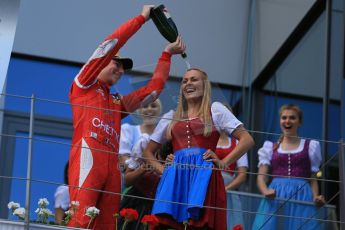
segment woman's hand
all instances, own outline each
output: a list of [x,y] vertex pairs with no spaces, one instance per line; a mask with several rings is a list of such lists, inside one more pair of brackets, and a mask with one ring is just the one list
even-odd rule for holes
[[144,158],[147,165],[148,165],[159,174],[162,174],[164,170],[164,166],[159,162],[157,160],[154,155],[154,153],[158,151],[158,150],[161,146],[160,144],[155,142],[151,140],[148,144],[143,153],[143,158]]
[[174,155],[173,154],[169,154],[166,158],[166,164],[168,164],[173,163],[174,159]]
[[264,193],[263,191],[263,195],[267,198],[268,198],[272,199],[276,197],[276,191],[273,189],[267,189]]
[[216,167],[220,169],[224,169],[226,168],[226,164],[221,160],[218,157],[212,150],[208,149],[203,155],[203,159],[210,162],[214,162],[213,163]]
[[323,206],[326,202],[324,196],[323,195],[319,195],[314,197],[314,201],[315,205],[319,206]]
[[228,191],[234,190],[229,186],[231,185],[227,185],[226,187],[225,185],[225,190]]

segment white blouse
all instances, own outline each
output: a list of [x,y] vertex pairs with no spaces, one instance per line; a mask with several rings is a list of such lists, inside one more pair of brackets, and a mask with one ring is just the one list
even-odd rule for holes
[[[215,127],[220,132],[224,131],[230,135],[234,130],[242,124],[222,103],[218,102],[214,102],[211,106],[212,119]],[[166,134],[167,129],[172,119],[174,114],[174,110],[170,110],[168,113],[164,114],[162,118],[156,127],[152,135],[151,136],[151,140],[161,144],[165,143],[167,141]]]
[[[311,163],[311,172],[318,172],[322,160],[321,153],[320,143],[318,142],[319,141],[311,140],[309,144],[309,153],[308,151],[310,161]],[[262,165],[271,165],[271,161],[273,152],[273,147],[274,143],[270,141],[265,141],[263,146],[258,150],[259,159],[258,168]],[[284,154],[289,154],[287,153],[293,154],[298,153],[302,151],[305,143],[305,139],[301,139],[299,146],[296,149],[292,150],[283,150],[279,144],[278,152]]]
[[139,125],[131,125],[126,123],[122,125],[121,126],[121,132],[119,148],[119,154],[122,155],[126,155],[130,157],[125,162],[125,163],[129,168],[134,169],[138,167],[139,167],[139,161],[143,151],[149,141],[149,135],[146,133],[142,133]]
[[56,190],[55,195],[54,193],[55,203],[54,207],[57,208],[62,208],[63,210],[67,210],[69,207],[70,202],[69,191],[69,187],[64,185],[60,185]]
[[131,155],[132,151],[132,149],[136,143],[139,139],[142,134],[141,130],[139,125],[131,125],[127,123],[121,125],[121,131],[119,147],[119,154],[122,155]]
[[146,133],[142,133],[140,129],[140,125],[131,125],[126,123],[122,125],[121,126],[121,134],[120,139],[119,154],[122,155],[126,155],[130,157],[125,162],[125,164],[131,169],[135,169],[139,167],[139,162],[144,150],[149,140],[149,135]]

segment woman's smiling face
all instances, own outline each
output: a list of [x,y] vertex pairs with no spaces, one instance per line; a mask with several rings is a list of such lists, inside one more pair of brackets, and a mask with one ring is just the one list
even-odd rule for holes
[[156,124],[157,122],[157,117],[160,115],[161,111],[161,104],[158,98],[157,100],[151,103],[150,104],[139,109],[139,113],[142,117],[145,124]]
[[296,111],[292,109],[286,109],[282,111],[280,117],[280,126],[282,131],[284,135],[293,136],[297,136],[297,131],[301,124],[301,122],[298,114],[297,111]]
[[204,94],[204,84],[203,77],[201,72],[196,70],[191,70],[186,72],[182,80],[182,92],[186,100],[189,101],[187,100],[202,98]]

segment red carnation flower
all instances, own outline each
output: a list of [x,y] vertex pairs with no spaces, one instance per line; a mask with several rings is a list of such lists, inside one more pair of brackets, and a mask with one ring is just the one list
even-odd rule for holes
[[147,215],[143,216],[143,217],[141,221],[142,223],[147,224],[149,225],[149,229],[152,230],[157,226],[159,225],[159,221],[157,217],[154,215]]
[[129,208],[125,208],[120,211],[120,216],[124,217],[126,222],[130,222],[138,219],[139,215],[137,211],[134,209]]
[[234,226],[233,229],[234,230],[243,230],[243,226],[240,224],[238,224]]

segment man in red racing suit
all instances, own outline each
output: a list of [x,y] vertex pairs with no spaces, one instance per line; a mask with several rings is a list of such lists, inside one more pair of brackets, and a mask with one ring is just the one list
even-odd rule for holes
[[147,85],[123,97],[117,94],[110,94],[110,86],[116,83],[126,69],[132,68],[132,60],[124,59],[117,56],[119,50],[126,42],[149,18],[149,11],[154,6],[148,5],[143,7],[142,14],[125,23],[109,36],[105,40],[96,50],[74,79],[69,94],[70,101],[72,105],[74,131],[70,156],[69,167],[70,201],[79,201],[79,206],[71,210],[75,212],[68,224],[70,226],[86,228],[90,221],[90,217],[85,215],[87,208],[94,206],[101,211],[89,227],[95,229],[115,229],[115,220],[113,215],[119,211],[121,184],[121,178],[118,163],[118,154],[121,119],[139,107],[155,100],[160,94],[169,75],[171,54],[182,54],[186,47],[180,37],[173,43],[167,45],[158,62],[152,78]]

